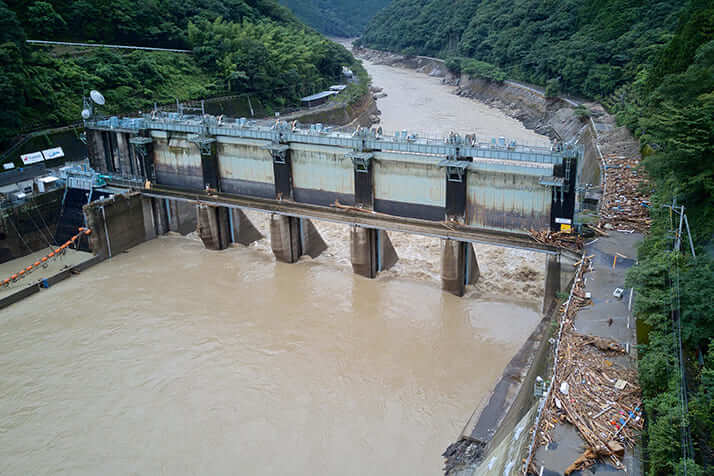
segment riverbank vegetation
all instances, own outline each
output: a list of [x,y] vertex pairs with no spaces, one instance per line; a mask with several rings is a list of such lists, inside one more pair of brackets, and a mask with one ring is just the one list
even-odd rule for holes
[[[640,373],[649,423],[646,441],[649,474],[680,474],[684,466],[682,446],[689,447],[687,432],[691,436],[694,461],[688,462],[688,474],[711,474],[714,467],[714,299],[714,264],[711,247],[714,230],[714,4],[697,0],[688,5],[670,42],[660,50],[655,60],[639,71],[636,80],[622,88],[610,102],[620,119],[639,135],[643,144],[644,164],[651,178],[654,191],[651,208],[654,219],[653,226],[639,251],[639,263],[628,278],[640,296],[635,307],[638,317],[651,327],[649,341],[641,350]],[[663,206],[671,205],[673,199],[685,206],[697,253],[696,259],[689,253],[686,232],[682,239],[682,252],[672,253],[672,230],[678,229],[679,216]],[[680,328],[690,411],[682,417],[679,394],[681,383],[678,356]],[[671,309],[681,307],[680,326],[673,320]]]
[[563,0],[540,2],[504,0],[464,0],[456,8],[450,0],[396,0],[376,15],[359,41],[362,46],[398,52],[448,58],[453,56],[470,58],[491,64],[505,71],[510,78],[543,85],[550,79],[558,79],[561,91],[593,98],[608,96],[619,86],[634,80],[642,64],[652,60],[660,47],[668,42],[683,8],[683,3],[671,0]]
[[[649,205],[654,224],[639,249],[639,261],[627,279],[637,291],[635,313],[650,330],[639,350],[639,369],[648,426],[643,437],[645,466],[648,475],[681,474],[686,463],[687,474],[701,475],[714,473],[714,281],[714,56],[714,4],[709,0],[691,0],[684,2],[649,0],[566,0],[543,2],[492,0],[467,0],[454,9],[447,0],[396,0],[370,23],[360,45],[405,53],[441,56],[454,71],[463,71],[464,57],[495,66],[511,78],[547,86],[551,95],[558,91],[598,100],[639,138],[653,196]],[[679,216],[665,207],[674,201],[685,207],[698,257],[693,258],[685,235],[680,252],[673,252],[673,231],[679,227]],[[681,334],[689,411],[682,411],[679,348]],[[674,308],[682,308],[679,322],[673,319]]]
[[[272,0],[246,1],[239,0],[171,2],[141,2],[137,0],[72,2],[66,1],[5,2],[0,1],[0,145],[22,131],[76,122],[80,119],[82,96],[92,89],[101,90],[108,101],[101,114],[148,110],[154,103],[169,104],[175,101],[229,95],[251,96],[270,110],[299,106],[300,97],[317,92],[343,79],[341,67],[346,66],[358,72],[362,68],[345,48],[331,42],[297,20],[289,10]],[[95,48],[31,47],[25,43],[26,38],[188,49],[193,54]]]

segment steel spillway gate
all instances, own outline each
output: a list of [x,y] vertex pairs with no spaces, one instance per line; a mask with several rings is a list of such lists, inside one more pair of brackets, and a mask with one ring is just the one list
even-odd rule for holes
[[[86,127],[101,144],[90,148],[91,163],[116,174],[140,175],[155,183],[190,190],[209,189],[248,196],[323,205],[343,204],[389,215],[435,221],[452,221],[476,228],[527,234],[531,229],[558,228],[563,224],[573,224],[577,183],[577,162],[582,156],[582,148],[567,144],[556,149],[520,146],[513,143],[479,143],[473,138],[452,134],[443,141],[402,135],[386,137],[368,129],[360,129],[351,134],[314,127],[305,129],[279,121],[271,124],[238,120],[218,120],[212,117],[160,113],[140,118],[87,121]],[[127,139],[133,146],[130,161],[116,160],[113,150]]]

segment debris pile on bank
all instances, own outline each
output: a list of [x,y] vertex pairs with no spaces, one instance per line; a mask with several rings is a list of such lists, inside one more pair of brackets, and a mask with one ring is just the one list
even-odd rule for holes
[[583,239],[578,234],[563,232],[553,232],[549,230],[539,231],[531,229],[530,234],[533,239],[539,243],[546,244],[563,248],[567,248],[577,252],[583,249]]
[[627,232],[645,232],[649,229],[651,222],[649,215],[649,196],[646,191],[647,179],[644,169],[640,165],[640,159],[609,154],[605,156],[603,162],[606,184],[600,212],[599,228],[607,230],[615,230]]
[[484,443],[474,439],[465,437],[450,445],[442,455],[445,459],[444,474],[449,474],[451,470],[457,467],[466,467],[482,461],[484,449],[486,445]]
[[552,440],[551,433],[556,426],[566,422],[574,425],[589,447],[565,472],[566,475],[591,466],[599,459],[609,460],[618,468],[624,468],[621,462],[625,447],[633,447],[636,443],[637,433],[642,430],[644,421],[641,410],[641,394],[636,371],[617,364],[616,359],[626,351],[621,346],[610,339],[579,334],[574,327],[574,320],[578,310],[591,304],[590,297],[585,293],[583,275],[589,268],[589,258],[585,257],[575,282],[570,304],[564,303],[561,312],[563,321],[557,353],[556,375],[546,402],[537,432],[537,445],[546,447]]

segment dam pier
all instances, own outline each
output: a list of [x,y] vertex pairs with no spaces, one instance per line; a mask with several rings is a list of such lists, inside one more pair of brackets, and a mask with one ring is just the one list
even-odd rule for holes
[[[453,94],[434,77],[383,67],[369,71],[390,95],[381,100],[382,126],[399,132],[361,129],[347,132],[327,127],[161,112],[129,118],[89,118],[85,129],[90,167],[64,167],[55,174],[67,187],[51,196],[52,219],[38,207],[11,218],[31,247],[44,241],[30,218],[41,224],[39,210],[53,232],[63,236],[83,225],[93,231],[81,242],[91,253],[73,250],[55,264],[60,274],[43,289],[30,282],[51,268],[11,285],[5,293],[34,293],[3,309],[2,345],[11,356],[2,369],[10,384],[3,404],[11,424],[2,442],[9,452],[8,469],[19,474],[60,466],[72,452],[77,474],[95,474],[100,460],[104,472],[122,474],[128,463],[143,473],[201,471],[229,475],[237,466],[250,474],[362,474],[377,470],[391,474],[436,474],[444,467],[440,452],[460,434],[478,426],[486,437],[510,418],[511,396],[529,393],[529,363],[539,355],[541,330],[549,328],[540,308],[551,306],[572,261],[567,252],[532,240],[529,229],[558,229],[577,206],[577,165],[583,159],[577,147],[531,147],[524,144],[546,142],[514,121]],[[434,101],[417,104],[398,95],[403,84],[412,98],[429,97]],[[477,419],[479,403],[488,400],[488,420]],[[56,443],[48,448],[40,435],[51,435]],[[275,440],[282,441],[281,458],[275,458]],[[143,458],[147,447],[161,452]],[[8,273],[21,264],[7,263]]]
[[[393,266],[399,259],[387,233],[400,231],[442,238],[441,267],[442,289],[459,296],[480,277],[478,261],[471,243],[484,243],[548,253],[548,275],[555,276],[560,249],[531,240],[529,230],[572,225],[576,199],[577,163],[583,150],[569,144],[554,148],[520,146],[503,138],[489,141],[453,133],[442,139],[423,138],[403,131],[387,137],[379,131],[361,128],[352,133],[336,132],[317,124],[306,128],[279,121],[271,124],[206,116],[156,112],[139,118],[112,118],[86,122],[90,164],[113,191],[133,190],[123,210],[107,214],[108,204],[100,205],[101,213],[87,220],[96,229],[107,229],[107,236],[95,235],[93,242],[99,253],[109,253],[115,233],[133,233],[137,236],[119,242],[137,243],[166,231],[191,228],[194,218],[199,236],[208,249],[221,250],[233,243],[248,245],[262,236],[241,209],[270,212],[271,247],[277,260],[292,264],[305,254],[315,259],[328,247],[310,220],[326,220],[350,225],[351,257],[354,273],[370,278]],[[127,226],[127,220],[138,226]]]

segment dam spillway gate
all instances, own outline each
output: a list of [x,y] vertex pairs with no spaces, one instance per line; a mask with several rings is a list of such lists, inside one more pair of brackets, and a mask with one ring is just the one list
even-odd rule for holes
[[[280,121],[266,122],[155,112],[142,117],[97,119],[85,122],[91,167],[108,177],[112,185],[121,186],[127,179],[149,199],[198,203],[198,232],[208,248],[223,249],[231,242],[249,241],[257,235],[240,208],[250,208],[271,212],[271,242],[277,259],[293,263],[303,254],[318,255],[326,246],[309,220],[314,217],[351,224],[353,269],[368,278],[392,265],[397,259],[386,232],[392,230],[437,236],[445,240],[442,250],[442,282],[444,289],[461,296],[465,286],[478,278],[478,265],[470,243],[475,242],[513,246],[557,255],[560,250],[532,241],[529,230],[556,229],[562,224],[573,225],[576,199],[578,161],[582,159],[582,149],[568,143],[549,148],[524,146],[503,139],[481,142],[475,137],[452,134],[442,139],[428,139],[402,132],[389,136],[372,129],[343,132],[315,125],[306,128]],[[153,206],[153,210],[169,222],[170,206]],[[235,237],[249,228],[242,241]],[[150,190],[137,186],[149,181]]]

